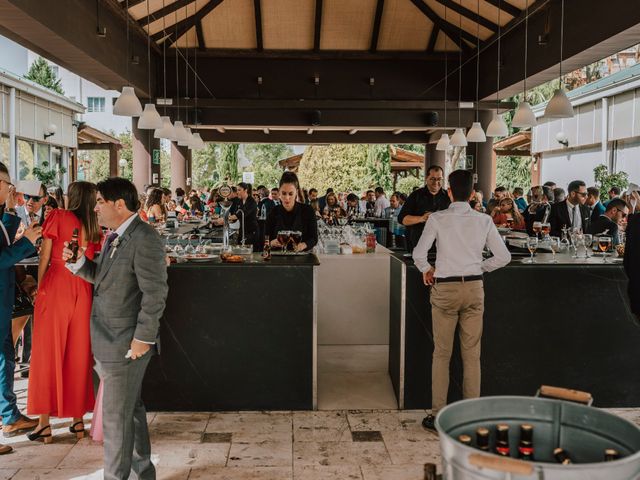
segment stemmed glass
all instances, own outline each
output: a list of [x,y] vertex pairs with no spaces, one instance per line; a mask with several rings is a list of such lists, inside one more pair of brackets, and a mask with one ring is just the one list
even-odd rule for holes
[[529,263],[531,264],[536,263],[534,259],[534,253],[536,252],[538,245],[538,238],[536,237],[529,237],[527,240],[527,247],[531,255],[529,260],[524,263]]
[[532,229],[536,236],[536,238],[538,238],[542,230],[542,222],[536,221],[533,224]]
[[549,238],[549,245],[552,252],[553,257],[551,261],[548,263],[558,263],[556,256],[557,253],[560,249],[561,244],[560,243],[560,239],[557,237],[553,236]]
[[583,258],[587,259],[590,258],[589,251],[590,251],[593,244],[593,235],[591,234],[584,234],[583,237],[583,241],[585,248],[585,257]]
[[599,249],[603,254],[603,263],[608,263],[607,260],[608,250],[610,249],[612,241],[612,237],[608,236],[600,236],[598,240],[598,245]]
[[189,236],[187,245],[184,249],[185,254],[193,254],[197,252],[191,243],[191,237]]

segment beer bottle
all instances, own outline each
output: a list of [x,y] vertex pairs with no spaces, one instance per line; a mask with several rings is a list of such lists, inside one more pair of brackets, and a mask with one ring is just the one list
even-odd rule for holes
[[70,263],[74,263],[78,260],[79,240],[78,242],[79,231],[76,227],[72,233],[72,237],[70,243],[69,241],[68,249],[72,251],[72,257],[66,262]]
[[487,452],[490,450],[489,439],[489,430],[484,427],[479,427],[476,431],[476,445],[478,449]]
[[559,447],[555,449],[554,449],[553,453],[554,457],[558,463],[565,465],[571,464],[573,462],[565,449]]
[[458,436],[458,441],[463,444],[469,446],[471,446],[471,442],[472,442],[471,436],[464,434]]
[[437,472],[436,465],[432,463],[426,463],[424,466],[424,480],[435,480],[437,479],[436,474]]
[[619,459],[620,455],[618,451],[614,449],[610,448],[609,448],[604,451],[604,461],[607,462],[613,461]]
[[533,434],[533,426],[529,424],[522,424],[520,427],[520,439],[518,448],[519,458],[525,460],[534,461]]
[[496,428],[496,453],[499,455],[508,457],[510,456],[509,437],[509,426],[506,424],[498,424]]
[[269,236],[265,236],[265,239],[262,256],[264,261],[268,261],[271,260],[271,254]]

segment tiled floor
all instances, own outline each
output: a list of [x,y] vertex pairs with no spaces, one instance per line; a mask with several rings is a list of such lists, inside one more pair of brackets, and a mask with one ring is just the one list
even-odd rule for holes
[[[157,413],[148,413],[148,419],[152,442],[153,461],[157,466],[159,480],[423,480],[424,462],[440,463],[438,435],[423,429],[420,423],[426,412],[422,410],[410,411],[384,410],[336,410],[332,411],[304,412]],[[67,431],[69,419],[54,421],[54,443],[50,445],[29,442],[24,436],[1,440],[14,446],[14,452],[0,457],[0,480],[102,480],[102,446],[88,438],[78,441]],[[640,409],[617,409],[610,412],[623,416],[640,425]],[[18,390],[25,386],[25,381],[19,381]],[[19,395],[22,404],[25,400],[24,392]]]

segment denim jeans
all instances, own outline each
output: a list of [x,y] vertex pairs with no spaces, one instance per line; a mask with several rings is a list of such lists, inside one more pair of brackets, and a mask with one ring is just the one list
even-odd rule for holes
[[11,320],[0,319],[0,416],[2,417],[3,425],[9,425],[14,423],[19,419],[20,415],[16,402],[16,396],[14,392],[14,384],[15,352],[13,342],[11,327]]

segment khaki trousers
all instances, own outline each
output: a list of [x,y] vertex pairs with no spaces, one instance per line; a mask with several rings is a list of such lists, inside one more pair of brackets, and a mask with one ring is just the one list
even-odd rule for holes
[[432,366],[432,411],[434,415],[446,405],[449,383],[449,368],[456,328],[459,324],[459,333],[463,366],[463,399],[480,397],[481,370],[480,365],[481,341],[483,323],[484,301],[484,289],[482,280],[467,282],[436,283],[431,288],[430,300],[432,308],[432,313],[434,348]]

